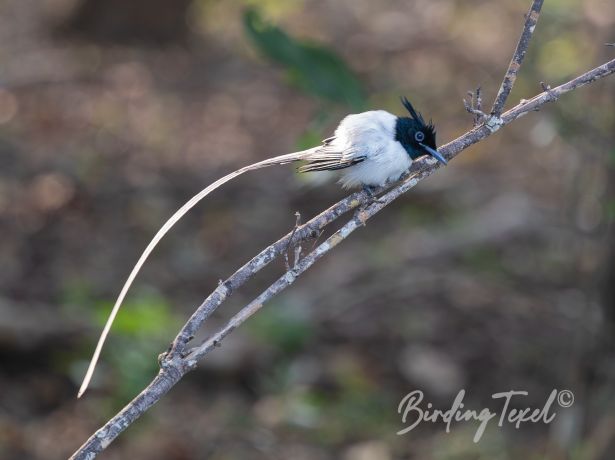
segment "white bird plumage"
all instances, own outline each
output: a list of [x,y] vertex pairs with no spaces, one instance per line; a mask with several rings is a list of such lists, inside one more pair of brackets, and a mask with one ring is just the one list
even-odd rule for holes
[[335,138],[331,144],[333,148],[352,159],[363,159],[351,167],[342,169],[340,182],[347,188],[364,185],[371,186],[379,186],[399,178],[412,165],[412,160],[405,149],[395,138],[395,128],[398,117],[383,110],[378,110],[350,115],[344,118],[335,132]]
[[[431,124],[427,124],[406,99],[402,97],[402,101],[412,118],[401,118],[383,110],[375,110],[346,116],[340,123],[335,132],[334,136],[323,141],[322,145],[307,150],[274,157],[239,169],[219,179],[198,193],[170,217],[156,234],[141,255],[124,284],[108,318],[100,337],[78,394],[78,398],[85,392],[91,379],[103,346],[112,324],[129,289],[144,263],[164,235],[193,207],[210,193],[225,183],[246,172],[274,165],[279,165],[299,161],[308,162],[298,170],[304,172],[327,170],[340,170],[341,176],[340,181],[344,187],[365,186],[378,186],[398,179],[411,165],[413,159],[421,155],[430,154],[445,164],[446,162],[435,149],[435,132]],[[419,131],[423,134],[419,139],[414,135]]]

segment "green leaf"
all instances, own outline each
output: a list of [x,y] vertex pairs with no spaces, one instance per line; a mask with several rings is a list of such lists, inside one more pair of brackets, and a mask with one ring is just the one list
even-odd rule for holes
[[331,102],[344,104],[358,110],[364,107],[366,102],[363,90],[360,82],[353,72],[335,52],[322,45],[294,39],[280,28],[265,22],[256,9],[248,9],[244,15],[244,22],[247,35],[258,49],[269,58],[285,68],[290,83],[296,86],[309,94]]
[[[164,298],[153,294],[147,294],[128,301],[124,304],[121,312],[114,321],[114,332],[129,336],[152,336],[157,337],[166,335],[178,324],[178,320],[174,317],[168,304]],[[109,302],[101,302],[100,308],[96,312],[96,319],[101,325],[105,324],[109,314],[110,306]]]
[[[163,297],[151,292],[146,292],[126,302],[116,319],[113,326],[113,339],[108,341],[104,360],[114,372],[112,379],[116,386],[113,392],[114,396],[113,407],[123,404],[127,398],[132,397],[143,388],[156,372],[158,368],[156,356],[165,349],[181,322],[174,314],[168,302]],[[99,307],[95,311],[95,319],[101,326],[106,322],[111,306],[110,302],[100,302]]]
[[273,305],[268,309],[260,312],[259,315],[255,315],[248,324],[248,329],[253,336],[287,353],[293,353],[303,349],[306,344],[314,334],[313,330],[310,323],[304,319],[297,316],[287,309],[281,309],[279,305]]

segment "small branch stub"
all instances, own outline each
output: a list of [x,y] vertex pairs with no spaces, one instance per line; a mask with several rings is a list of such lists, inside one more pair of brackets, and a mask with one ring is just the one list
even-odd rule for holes
[[474,91],[468,91],[467,94],[470,98],[470,102],[463,98],[464,109],[471,114],[474,115],[473,119],[474,127],[478,126],[479,124],[484,123],[489,119],[489,115],[485,114],[482,110],[482,97],[481,88],[480,86]]
[[493,133],[499,130],[504,123],[504,121],[499,117],[494,116],[490,116],[485,124],[485,125],[489,130],[492,134]]

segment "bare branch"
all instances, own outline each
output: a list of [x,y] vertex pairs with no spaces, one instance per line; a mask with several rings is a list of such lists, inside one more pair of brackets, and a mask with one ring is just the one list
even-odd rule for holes
[[507,124],[531,111],[534,111],[546,103],[556,101],[561,95],[593,82],[597,80],[612,74],[615,72],[615,59],[606,63],[589,71],[574,79],[557,87],[539,94],[528,100],[523,104],[519,104],[502,115],[502,120]]
[[[107,447],[116,437],[154,404],[189,371],[195,368],[199,360],[219,345],[225,337],[261,308],[264,303],[290,285],[318,260],[391,202],[443,166],[431,158],[424,157],[413,163],[412,168],[396,186],[380,188],[377,192],[389,191],[373,201],[365,191],[357,192],[345,198],[265,249],[237,271],[217,288],[196,311],[184,326],[174,341],[170,351],[160,357],[161,370],[155,379],[132,401],[93,435],[86,442],[71,458],[90,460]],[[202,344],[187,351],[186,345],[208,317],[230,294],[287,249],[291,240],[298,243],[318,236],[323,227],[354,208],[355,212],[349,221],[330,237],[304,257],[296,262],[294,266],[233,317],[224,327]],[[498,127],[505,125],[549,102],[555,101],[563,94],[615,73],[615,59],[551,90],[547,86],[545,91],[505,112]],[[488,137],[497,130],[485,123],[473,129],[442,147],[440,151],[449,161],[468,147]]]
[[523,30],[514,53],[492,107],[491,111],[491,115],[498,118],[502,112],[507,99],[514,85],[518,73],[526,53],[528,46],[536,25],[543,4],[543,0],[534,0],[527,14]]
[[253,276],[286,251],[292,238],[295,244],[312,239],[316,239],[320,236],[322,229],[342,215],[354,209],[361,204],[370,200],[365,190],[352,194],[345,198],[304,224],[293,230],[273,244],[266,248],[241,267],[225,281],[216,288],[198,308],[181,330],[173,342],[169,356],[180,355],[184,352],[187,344],[200,328],[204,322],[221,303]]

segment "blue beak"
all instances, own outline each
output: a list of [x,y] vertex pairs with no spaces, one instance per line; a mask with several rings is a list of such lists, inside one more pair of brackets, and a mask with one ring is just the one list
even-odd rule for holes
[[433,149],[425,144],[419,143],[420,146],[429,154],[435,158],[440,162],[446,165],[447,161],[438,151]]

